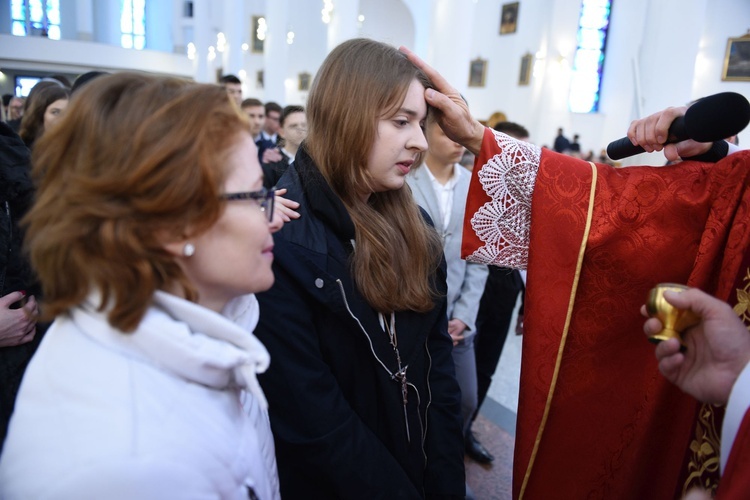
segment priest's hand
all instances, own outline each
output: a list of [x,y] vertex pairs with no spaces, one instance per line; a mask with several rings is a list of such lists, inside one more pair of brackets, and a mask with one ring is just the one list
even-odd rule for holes
[[408,49],[402,46],[398,49],[404,53],[411,62],[425,73],[428,78],[433,82],[435,89],[428,89],[424,92],[427,103],[435,108],[438,123],[449,138],[465,147],[477,156],[481,148],[485,127],[472,117],[466,102],[457,90],[450,85],[437,71],[428,65]]
[[[725,404],[736,380],[742,370],[750,360],[750,334],[731,307],[727,304],[695,288],[682,292],[664,291],[664,297],[670,304],[682,309],[689,309],[701,317],[700,323],[684,332],[683,339],[687,349],[684,353],[680,351],[680,342],[676,339],[670,339],[659,344],[655,351],[661,373],[685,392],[704,402],[716,404]],[[650,318],[644,324],[644,332],[650,337],[662,329],[662,323],[656,318]],[[645,305],[641,312],[645,313]]]
[[681,142],[670,144],[665,144],[669,135],[669,127],[675,119],[686,114],[687,107],[671,107],[641,119],[633,121],[629,127],[627,135],[633,145],[641,146],[646,152],[663,151],[668,161],[679,161],[683,158],[688,158],[706,153],[711,147],[713,143],[700,143],[689,139]]

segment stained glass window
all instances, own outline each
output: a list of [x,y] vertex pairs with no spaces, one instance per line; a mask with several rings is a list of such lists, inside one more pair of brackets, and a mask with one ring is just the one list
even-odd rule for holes
[[120,22],[121,34],[121,46],[125,48],[133,48],[139,50],[145,49],[145,0],[122,0],[122,5]]
[[16,36],[43,36],[52,39],[59,40],[61,35],[60,28],[60,9],[59,0],[11,0],[11,33]]
[[577,49],[574,57],[573,68],[569,99],[569,107],[572,112],[589,113],[598,111],[602,75],[605,57],[606,39],[610,20],[611,8],[611,0],[583,0],[579,20],[579,26],[577,36]]

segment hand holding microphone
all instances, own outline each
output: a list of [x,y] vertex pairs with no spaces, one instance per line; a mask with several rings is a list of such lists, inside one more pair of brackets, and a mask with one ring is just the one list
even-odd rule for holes
[[628,131],[628,137],[620,139],[609,144],[607,152],[611,159],[619,159],[645,152],[660,151],[664,149],[665,156],[672,161],[699,155],[711,149],[713,142],[722,140],[743,130],[750,121],[750,104],[744,96],[731,92],[724,92],[700,99],[691,106],[670,108],[633,122]]

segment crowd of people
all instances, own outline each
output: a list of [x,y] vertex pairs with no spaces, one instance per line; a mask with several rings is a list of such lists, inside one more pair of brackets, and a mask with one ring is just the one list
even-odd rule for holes
[[[488,128],[472,117],[467,102],[440,75],[407,49],[355,38],[332,50],[317,73],[304,107],[243,98],[241,80],[227,74],[215,85],[133,73],[86,73],[72,83],[52,77],[41,80],[25,98],[6,99],[0,138],[0,498],[25,498],[474,498],[464,472],[464,455],[485,465],[495,459],[471,431],[496,369],[518,298],[522,303],[516,328],[524,343],[514,462],[513,498],[679,498],[696,485],[720,499],[742,498],[749,491],[750,337],[746,331],[750,257],[750,155],[739,151],[714,164],[685,161],[660,170],[582,161],[577,135],[570,142],[560,129],[553,150],[532,145],[525,127],[505,120]],[[661,282],[687,283],[688,292],[664,295],[673,306],[694,311],[701,320],[684,333],[684,346],[672,339],[654,348],[637,330],[653,335],[665,326],[639,314],[648,289]],[[663,150],[662,134],[680,110],[670,109],[635,122],[627,133],[632,142],[650,150]],[[687,141],[667,148],[670,159],[698,155],[707,145]],[[476,159],[462,166],[466,150]]]

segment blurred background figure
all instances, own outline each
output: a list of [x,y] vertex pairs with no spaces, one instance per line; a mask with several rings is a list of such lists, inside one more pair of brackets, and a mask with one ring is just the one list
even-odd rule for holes
[[277,144],[279,140],[279,131],[282,112],[282,108],[278,103],[271,101],[265,103],[264,107],[265,109],[265,120],[262,132],[261,133],[264,140]]
[[9,100],[6,112],[8,119],[7,121],[10,128],[16,133],[20,130],[21,120],[24,113],[25,103],[25,99],[17,96],[12,96]]
[[28,97],[19,133],[24,142],[29,148],[33,148],[35,143],[43,134],[47,130],[58,122],[67,106],[70,95],[70,90],[55,82],[49,82],[39,81],[32,89]]
[[563,134],[563,128],[558,128],[557,135],[555,138],[553,145],[553,151],[560,153],[565,153],[569,151],[571,142]]
[[307,135],[307,122],[304,107],[295,105],[285,106],[282,112],[280,122],[281,126],[278,132],[280,140],[280,145],[277,149],[281,152],[282,158],[276,162],[264,163],[262,165],[264,173],[264,186],[269,189],[276,185],[276,184],[291,163],[293,162],[299,148]]
[[243,100],[242,95],[242,87],[241,80],[236,76],[231,74],[222,76],[219,80],[219,84],[224,88],[231,99],[239,106],[240,106]]

